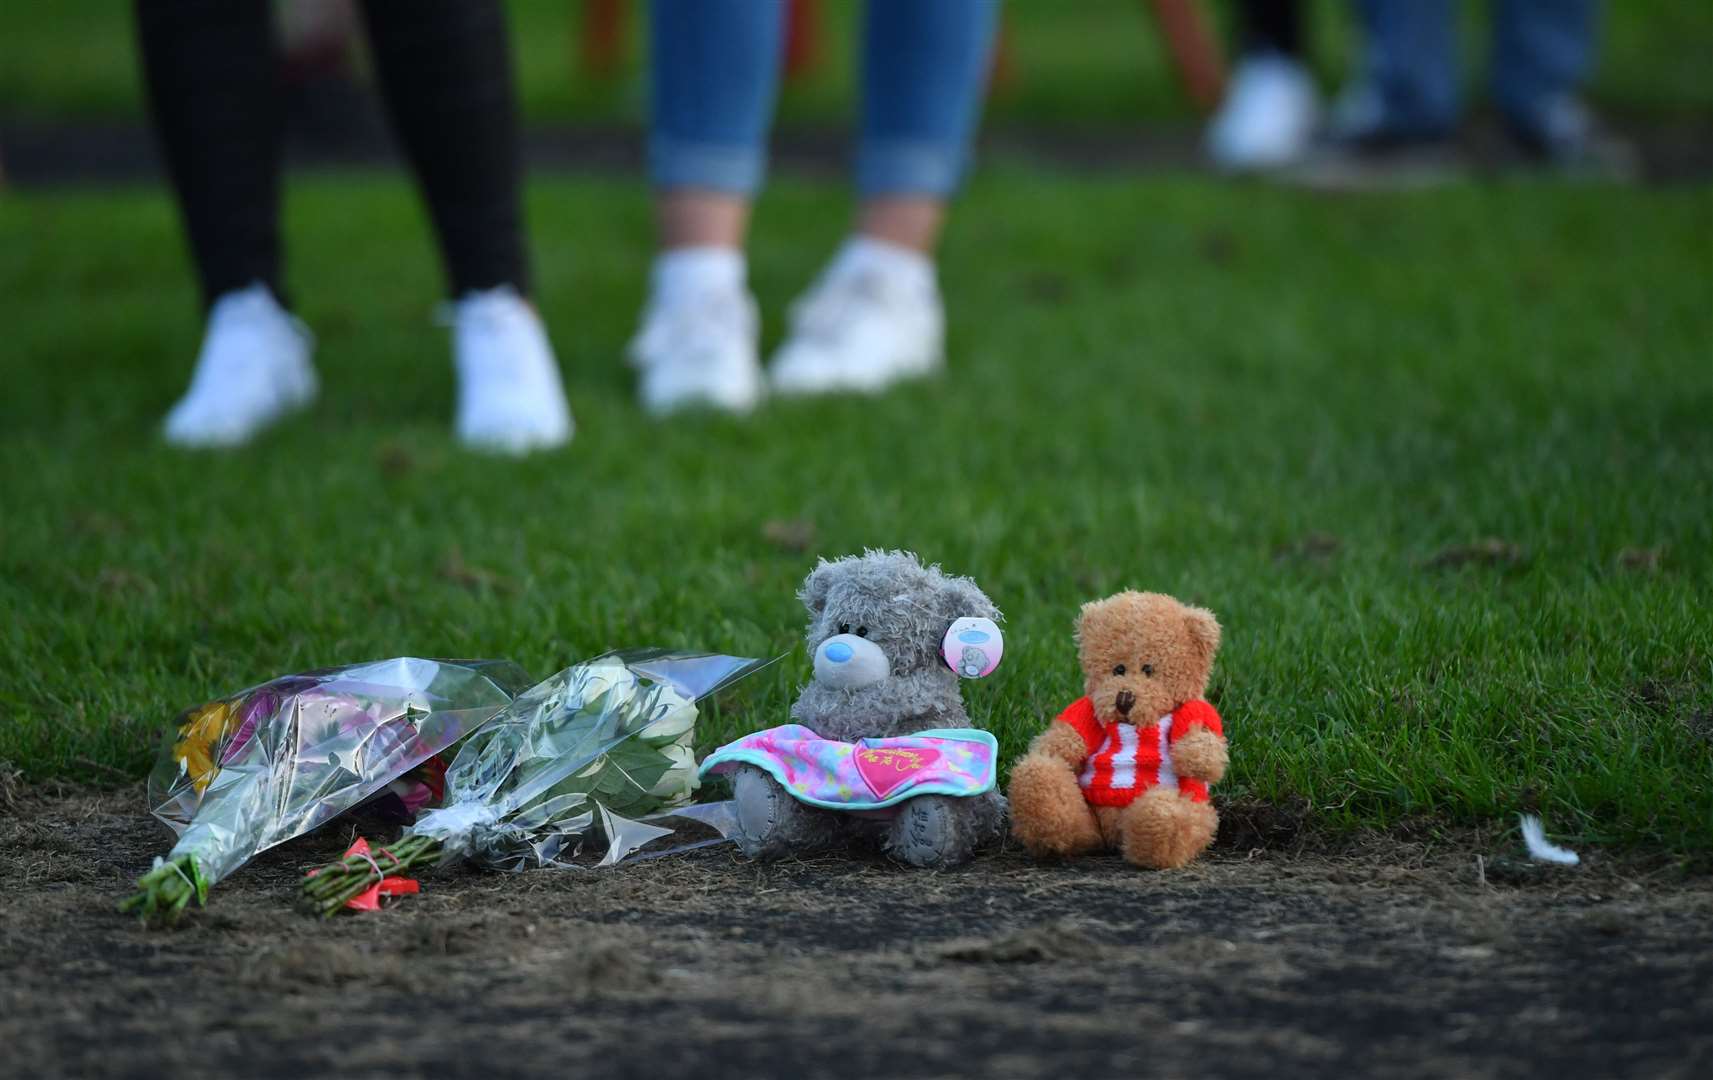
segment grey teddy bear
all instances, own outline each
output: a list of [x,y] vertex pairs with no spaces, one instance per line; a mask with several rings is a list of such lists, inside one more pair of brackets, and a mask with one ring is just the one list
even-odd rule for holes
[[[949,576],[905,551],[868,551],[861,555],[820,562],[797,594],[808,610],[807,645],[814,658],[815,679],[802,689],[791,711],[793,721],[828,739],[852,742],[865,737],[895,737],[933,728],[973,728],[962,703],[958,676],[941,657],[942,638],[953,620],[966,615],[998,620],[998,610],[970,578]],[[890,817],[873,817],[812,806],[795,799],[763,770],[746,764],[732,773],[739,845],[751,857],[774,858],[876,841],[892,856],[917,867],[944,867],[964,862],[979,844],[998,837],[1006,816],[1005,798],[995,790],[969,797],[924,794],[902,802]]]

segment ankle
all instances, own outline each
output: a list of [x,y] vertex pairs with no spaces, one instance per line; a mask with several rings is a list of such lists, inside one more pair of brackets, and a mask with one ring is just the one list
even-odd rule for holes
[[856,229],[858,234],[930,257],[935,250],[946,213],[946,204],[942,199],[924,196],[892,195],[866,198],[858,211]]
[[721,246],[737,249],[743,245],[749,219],[750,201],[747,196],[709,189],[677,189],[658,193],[655,202],[657,226],[663,250],[708,246]]

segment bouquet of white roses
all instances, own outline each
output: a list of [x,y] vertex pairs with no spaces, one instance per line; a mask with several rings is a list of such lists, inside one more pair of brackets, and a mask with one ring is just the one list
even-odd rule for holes
[[644,817],[699,817],[718,827],[719,813],[688,806],[698,783],[692,744],[699,701],[764,665],[763,661],[708,654],[641,650],[609,654],[564,670],[519,695],[461,746],[446,775],[446,795],[440,808],[421,813],[397,843],[378,847],[372,855],[354,855],[313,872],[302,886],[307,904],[322,915],[331,915],[379,881],[414,866],[462,858],[487,868],[511,871],[568,864],[597,847],[603,850],[597,865],[611,865],[673,830]]

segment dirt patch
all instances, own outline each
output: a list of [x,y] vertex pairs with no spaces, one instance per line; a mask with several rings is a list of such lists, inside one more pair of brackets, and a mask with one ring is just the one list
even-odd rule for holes
[[1430,569],[1447,569],[1473,565],[1490,567],[1511,568],[1520,566],[1527,561],[1527,551],[1518,545],[1498,538],[1489,537],[1469,544],[1455,545],[1444,548],[1427,560],[1424,565]]
[[806,519],[780,519],[765,522],[761,531],[762,539],[773,547],[788,553],[801,554],[810,550],[815,543],[817,532],[814,522]]
[[1665,557],[1666,551],[1663,547],[1632,547],[1621,550],[1617,557],[1617,565],[1623,569],[1644,572],[1652,572],[1659,569]]
[[986,937],[977,937],[940,945],[929,951],[931,959],[994,964],[1037,963],[1060,961],[1093,961],[1099,958],[1104,950],[1097,939],[1073,920],[1062,920]]
[[1337,536],[1323,532],[1311,532],[1292,542],[1276,546],[1272,554],[1276,563],[1296,560],[1325,564],[1339,554],[1342,548],[1342,541]]
[[923,875],[872,859],[833,858],[759,866],[722,847],[605,872],[496,876],[451,869],[423,874],[425,893],[381,914],[318,923],[291,910],[298,873],[336,853],[349,837],[339,828],[268,853],[215,890],[212,906],[173,931],[145,931],[111,909],[128,882],[166,844],[134,792],[19,797],[0,820],[0,1041],[18,1075],[137,1076],[681,1076],[1013,1076],[1114,1074],[1324,1076],[1335,1070],[1400,1076],[1705,1075],[1713,1063],[1713,959],[1703,937],[1713,910],[1713,880],[1590,857],[1578,871],[1534,871],[1499,851],[1371,837],[1336,851],[1305,841],[1296,810],[1232,814],[1236,836],[1184,873],[1143,874],[1110,857],[1046,866],[1004,849],[955,872]]

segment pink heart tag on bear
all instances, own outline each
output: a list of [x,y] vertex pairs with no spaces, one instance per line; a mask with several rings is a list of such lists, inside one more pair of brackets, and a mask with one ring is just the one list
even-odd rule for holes
[[922,770],[929,768],[941,758],[941,751],[930,748],[865,747],[858,750],[855,756],[856,769],[863,780],[878,799],[884,799],[901,786],[921,775]]

